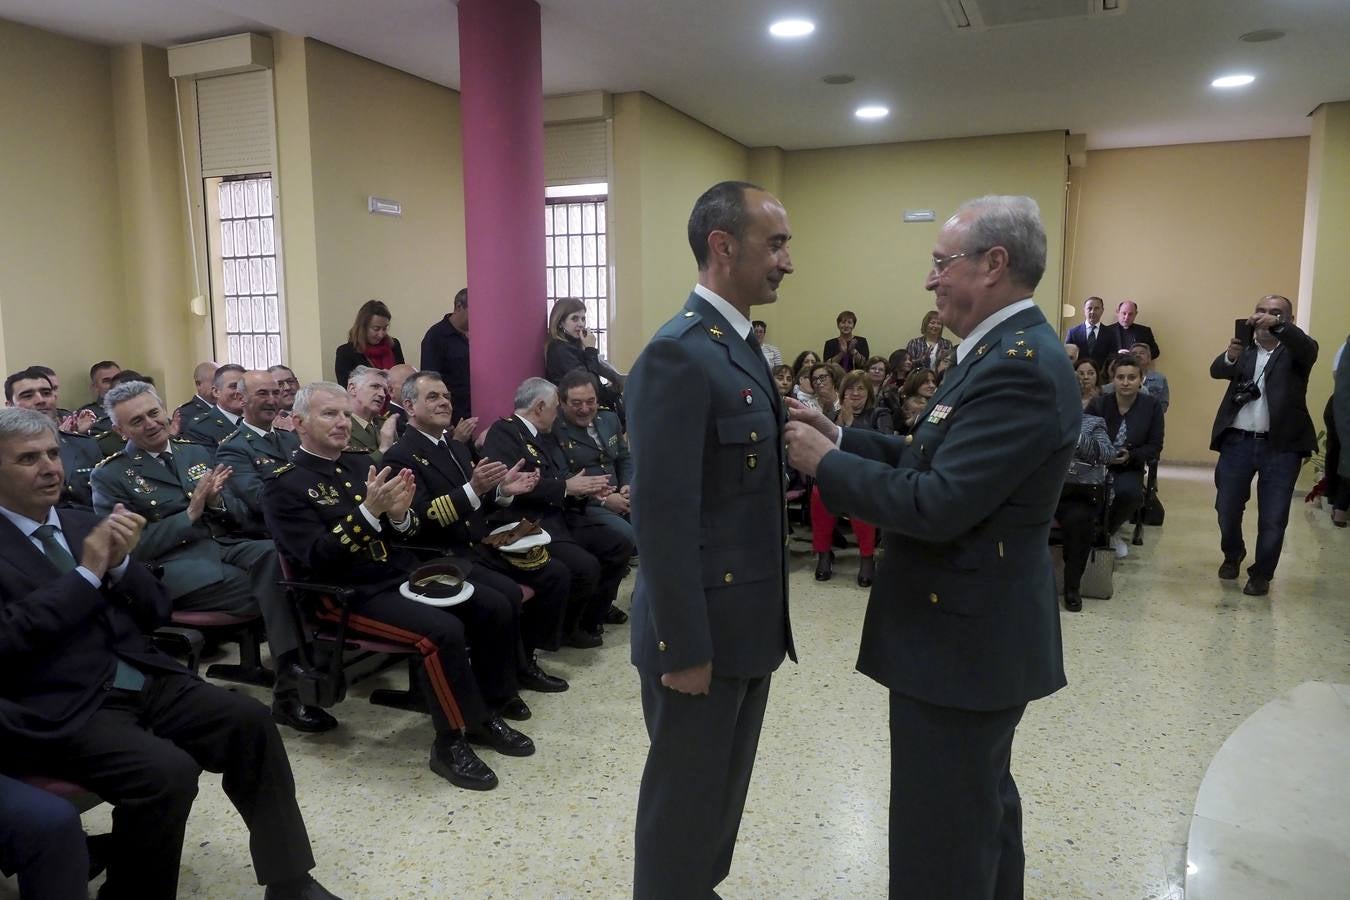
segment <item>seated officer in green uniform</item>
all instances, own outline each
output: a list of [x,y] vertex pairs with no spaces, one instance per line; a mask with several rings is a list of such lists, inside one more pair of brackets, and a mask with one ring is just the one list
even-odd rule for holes
[[265,482],[276,474],[277,469],[291,462],[292,453],[299,447],[299,439],[294,432],[274,428],[273,423],[280,409],[281,388],[267,369],[245,372],[243,414],[239,428],[221,443],[216,453],[217,463],[233,468],[227,489],[244,503],[250,514],[250,532],[263,533],[262,496]]
[[214,453],[219,444],[238,427],[243,408],[243,394],[242,383],[245,370],[242,366],[227,364],[217,369],[213,377],[213,395],[216,403],[210,410],[196,414],[189,420],[181,420],[181,437],[206,446]]
[[[58,443],[62,461],[64,482],[58,506],[65,508],[77,508],[92,511],[92,495],[90,485],[90,475],[102,458],[98,445],[93,439],[77,434],[58,432]],[[56,394],[48,378],[36,366],[7,376],[5,383],[6,405],[38,411],[59,423],[55,404]]]
[[[479,590],[498,592],[521,610],[521,651],[516,677],[521,687],[546,692],[566,691],[567,683],[541,671],[534,656],[536,648],[557,649],[571,576],[564,563],[550,557],[546,547],[539,547],[527,554],[505,554],[480,543],[490,533],[486,512],[512,504],[515,496],[535,488],[538,472],[522,473],[522,463],[510,469],[503,463],[485,459],[475,465],[466,446],[450,436],[453,408],[450,392],[437,372],[416,372],[404,382],[401,399],[409,414],[409,428],[385,456],[385,462],[396,470],[411,469],[417,480],[413,508],[422,523],[418,539],[472,562],[468,580]],[[535,589],[535,597],[523,604],[522,584]]]
[[616,412],[599,407],[594,375],[579,367],[566,374],[559,383],[560,409],[562,417],[553,431],[567,458],[569,470],[587,475],[604,475],[609,481],[612,491],[601,499],[592,497],[585,507],[585,514],[619,531],[630,543],[636,543],[629,517],[633,464],[623,427]]
[[128,440],[123,450],[103,460],[92,476],[94,506],[100,515],[107,515],[119,502],[148,521],[134,555],[138,561],[163,567],[162,583],[176,609],[214,611],[245,615],[262,613],[276,673],[273,714],[277,721],[303,731],[327,731],[338,724],[326,711],[301,704],[296,683],[304,673],[299,660],[300,633],[288,600],[279,585],[280,575],[275,546],[270,540],[251,540],[239,536],[249,520],[245,505],[224,490],[232,471],[226,466],[212,466],[209,450],[193,443],[169,437],[166,413],[152,386],[140,381],[115,386],[106,396],[107,409],[117,430]]
[[347,388],[351,409],[351,430],[347,451],[369,455],[376,464],[380,464],[384,452],[390,448],[397,438],[397,417],[384,415],[385,404],[389,396],[388,375],[384,370],[366,366],[356,366],[349,377]]
[[212,361],[203,361],[194,368],[194,394],[189,400],[178,407],[175,412],[182,423],[189,423],[199,415],[210,412],[214,405],[214,376],[220,365]]

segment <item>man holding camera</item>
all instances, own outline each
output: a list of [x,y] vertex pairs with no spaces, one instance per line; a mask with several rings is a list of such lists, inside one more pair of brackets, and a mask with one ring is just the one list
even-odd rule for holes
[[1245,324],[1239,319],[1237,332],[1226,351],[1215,359],[1210,370],[1212,378],[1230,381],[1214,421],[1211,448],[1220,454],[1215,473],[1217,511],[1224,559],[1217,576],[1226,580],[1236,579],[1247,550],[1242,535],[1242,519],[1254,474],[1257,478],[1258,528],[1255,561],[1247,570],[1248,578],[1242,593],[1257,596],[1267,594],[1279,557],[1290,512],[1291,495],[1303,460],[1317,449],[1317,437],[1306,403],[1307,382],[1318,355],[1318,343],[1293,323],[1293,307],[1288,298],[1278,295],[1263,296]]

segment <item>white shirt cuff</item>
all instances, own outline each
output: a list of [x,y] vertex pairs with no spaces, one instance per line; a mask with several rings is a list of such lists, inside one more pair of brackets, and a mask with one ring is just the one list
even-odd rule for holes
[[471,481],[463,486],[463,490],[472,508],[476,510],[481,507],[481,500],[473,489]]
[[364,503],[359,506],[360,511],[370,526],[378,532],[382,531],[382,527],[379,521],[379,516],[374,516]]

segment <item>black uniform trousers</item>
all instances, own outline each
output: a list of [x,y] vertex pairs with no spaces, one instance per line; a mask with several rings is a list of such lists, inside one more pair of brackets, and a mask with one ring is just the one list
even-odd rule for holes
[[1015,729],[1025,710],[1025,704],[993,712],[970,711],[932,705],[892,691],[890,698],[890,724],[892,755],[889,835],[890,869],[889,895],[892,900],[942,898],[958,900],[1014,900],[1023,896],[1024,855],[1021,828],[1021,800],[1009,768]]
[[222,787],[249,829],[253,865],[260,884],[272,884],[302,876],[315,866],[308,836],[295,796],[295,785],[284,745],[267,707],[250,698],[210,685],[187,673],[147,673],[142,691],[109,690],[104,703],[75,736],[56,741],[11,741],[3,751],[7,766],[76,782],[112,805],[112,840],[106,881],[99,900],[174,900],[186,822],[198,790],[198,777],[203,770],[223,774]]
[[709,695],[687,695],[662,686],[659,673],[640,671],[643,712],[651,743],[640,788],[635,840],[634,898],[669,898],[673,900],[701,900],[717,896],[714,889],[728,874],[751,777],[772,675],[750,678],[712,677]]
[[561,561],[571,571],[572,581],[567,610],[563,618],[563,631],[569,632],[579,627],[593,633],[602,627],[605,614],[616,598],[619,585],[628,573],[628,563],[635,549],[632,541],[600,520],[588,518],[584,513],[568,511],[565,515],[566,534],[554,534],[548,547],[551,555]]
[[[520,631],[523,659],[522,664],[527,663],[537,649],[558,650],[558,636],[566,608],[571,576],[567,566],[553,557],[544,566],[531,570],[516,569],[503,555],[480,547],[469,578],[475,583],[490,578],[489,584],[512,599],[520,611]],[[524,602],[518,585],[525,585],[534,590],[535,595],[528,603]]]
[[[421,654],[423,685],[438,735],[484,722],[517,693],[515,677],[519,639],[517,607],[510,599],[486,585],[476,585],[472,598],[453,607],[438,608],[407,599],[396,588],[357,601],[350,615],[348,628],[381,640],[414,645]],[[336,623],[340,611],[329,602],[318,614],[320,618]]]

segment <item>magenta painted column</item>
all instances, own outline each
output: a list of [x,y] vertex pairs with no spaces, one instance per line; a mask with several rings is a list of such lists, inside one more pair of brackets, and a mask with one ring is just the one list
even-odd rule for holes
[[534,0],[460,0],[458,7],[463,164],[470,323],[472,405],[483,427],[511,412],[515,389],[526,377],[542,374],[546,324],[545,250],[544,240],[543,101],[540,8]]

